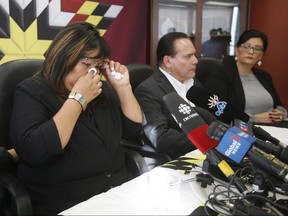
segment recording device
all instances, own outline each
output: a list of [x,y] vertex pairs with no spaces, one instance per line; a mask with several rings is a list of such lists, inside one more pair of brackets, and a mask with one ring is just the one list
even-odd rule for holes
[[[260,139],[256,139],[256,141],[253,145],[258,148],[259,148],[265,152],[271,154],[272,154],[285,163],[288,163],[288,147],[284,144],[286,146],[282,147],[281,145],[276,145],[269,142],[265,142]],[[234,125],[236,126],[242,130],[251,134],[251,128],[253,128],[257,127],[239,120],[234,120]],[[267,133],[266,131],[262,130],[260,130],[264,132],[262,133]]]
[[243,131],[235,126],[232,127],[227,130],[227,128],[222,126],[219,122],[212,122],[209,126],[207,132],[208,136],[215,140],[220,142],[216,148],[220,152],[224,155],[233,160],[237,162],[238,161],[243,159],[243,157],[247,155],[251,163],[264,172],[282,180],[288,183],[288,170],[279,165],[274,162],[263,156],[252,148],[251,147],[257,140],[253,141],[253,136]]
[[192,107],[182,98],[175,92],[173,92],[164,96],[163,99],[164,102],[174,119],[182,130],[186,133],[189,139],[200,151],[204,154],[209,150],[216,147],[218,143],[206,135],[206,131],[209,126],[205,122],[196,111],[193,107]]
[[285,163],[278,159],[275,155],[267,153],[262,150],[258,148],[255,148],[255,150],[261,154],[263,156],[270,160],[286,169],[288,169],[288,164]]
[[[203,161],[202,170],[205,172],[209,173],[213,176],[224,181],[228,181],[228,178],[221,172],[219,172],[219,167],[217,166],[223,158],[224,156],[217,152],[218,151],[214,151],[212,152],[206,152],[206,160]],[[228,128],[230,126],[226,124],[217,119],[215,116],[205,109],[201,107],[193,107],[200,116],[205,122],[205,123],[209,125],[211,123],[215,121],[219,121],[220,123]],[[226,162],[228,162],[228,163],[233,170],[237,170],[244,167],[246,165],[242,164],[238,164],[231,160],[227,158],[226,157]]]
[[274,137],[269,133],[260,127],[253,125],[252,126],[254,135],[258,138],[264,140],[270,141],[272,143],[276,145],[279,145],[283,147],[284,149],[287,145],[286,144],[282,142],[278,139]]
[[235,125],[235,119],[240,120],[248,125],[249,125],[249,133],[254,134],[256,137],[265,141],[267,140],[276,145],[279,145],[286,148],[286,144],[282,143],[281,141],[274,137],[263,129],[250,123],[248,123],[250,116],[241,110],[223,97],[209,92],[203,88],[195,86],[193,86],[187,91],[186,98],[192,102],[197,106],[201,107],[205,109],[211,113],[218,119],[223,122],[227,124],[231,124]]
[[[201,107],[196,106],[192,108],[196,109],[195,110],[201,117],[205,122],[207,124],[209,124],[215,121],[219,121],[218,120],[215,116],[205,109]],[[224,124],[223,122],[222,124]]]
[[186,98],[192,102],[197,106],[199,106],[207,110],[217,117],[218,119],[227,124],[231,124],[232,120],[236,118],[241,120],[245,122],[248,122],[250,117],[249,115],[235,107],[230,103],[226,100],[222,98],[218,95],[209,93],[208,91],[203,88],[195,86],[192,86],[188,91],[186,95]]
[[254,133],[253,134],[253,129],[252,124],[245,122],[239,119],[235,118],[233,121],[232,125],[235,126],[236,126],[242,130],[249,133],[253,135]]
[[206,133],[208,126],[205,122],[196,111],[193,107],[192,107],[182,98],[175,92],[173,92],[164,96],[163,99],[164,102],[171,114],[179,126],[187,135],[190,141],[204,154],[208,155],[214,155],[210,158],[214,159],[210,161],[215,164],[214,165],[218,166],[225,176],[230,180],[234,180],[233,182],[241,194],[247,190],[247,189],[239,180],[234,174],[233,170],[227,162],[218,157],[215,148],[217,146],[218,142],[210,138]]

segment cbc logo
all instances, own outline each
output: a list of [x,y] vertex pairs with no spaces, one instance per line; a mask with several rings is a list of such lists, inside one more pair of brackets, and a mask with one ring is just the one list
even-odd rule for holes
[[183,114],[190,114],[191,113],[191,109],[188,105],[184,104],[180,104],[178,108],[179,108],[179,112]]

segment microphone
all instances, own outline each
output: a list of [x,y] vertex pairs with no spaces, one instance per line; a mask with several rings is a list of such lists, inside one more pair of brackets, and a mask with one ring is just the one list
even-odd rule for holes
[[163,100],[169,111],[179,126],[187,135],[189,139],[200,151],[204,154],[209,150],[217,146],[217,142],[206,135],[206,131],[209,126],[205,122],[195,110],[193,107],[192,107],[182,98],[175,91],[164,96]]
[[252,125],[253,124],[247,123],[241,120],[236,118],[236,119],[233,120],[233,124],[231,125],[236,126],[242,130],[251,134],[254,135]]
[[253,125],[252,126],[254,135],[259,138],[263,140],[265,140],[269,141],[274,144],[277,145],[279,145],[283,147],[284,149],[287,145],[286,144],[282,142],[278,139],[274,137],[269,133],[260,127]]
[[[282,147],[281,145],[276,145],[269,142],[265,142],[260,139],[256,139],[256,141],[254,144],[254,146],[259,148],[265,152],[271,154],[272,154],[285,163],[288,163],[288,147],[284,144],[286,146]],[[247,124],[238,120],[233,121],[235,122],[234,125],[239,127],[242,130],[249,133],[251,131],[250,128],[257,127],[252,125],[252,127],[251,126],[250,124]],[[267,132],[259,127],[260,130],[258,131],[262,131],[266,134]]]
[[241,194],[248,190],[243,183],[238,179],[233,170],[226,161],[219,158],[215,149],[218,143],[214,140],[209,137],[206,133],[208,126],[205,122],[199,115],[194,108],[189,105],[184,99],[179,96],[175,91],[164,96],[163,99],[164,102],[171,114],[181,129],[185,132],[189,139],[203,154],[207,154],[207,156],[212,155],[213,160],[209,161],[219,167],[222,172],[229,180],[233,180],[234,184]]
[[265,157],[271,161],[272,161],[286,169],[288,169],[288,164],[287,164],[283,162],[277,158],[276,159],[275,155],[267,153],[261,150],[262,149],[255,148],[255,150],[261,154],[261,155]]
[[195,86],[193,86],[187,91],[186,98],[192,102],[197,106],[201,107],[205,109],[211,113],[218,119],[223,122],[227,124],[231,124],[234,119],[240,120],[250,125],[249,132],[255,135],[256,137],[265,141],[267,140],[276,145],[284,147],[288,146],[270,134],[260,127],[258,127],[250,123],[248,123],[250,116],[241,110],[236,106],[229,102],[224,98],[218,95],[212,94],[203,88]]
[[195,110],[205,122],[205,123],[209,125],[210,123],[214,122],[218,122],[228,128],[231,126],[221,121],[215,117],[215,116],[205,109],[201,107],[196,106],[192,108],[196,109]]
[[196,106],[192,108],[196,109],[195,110],[201,117],[205,122],[205,123],[209,125],[211,123],[218,120],[215,116],[205,109],[201,107],[197,106]]
[[219,152],[238,163],[241,161],[246,154],[253,165],[255,165],[267,174],[270,174],[288,183],[288,170],[277,164],[267,158],[263,156],[252,148],[250,148],[255,142],[257,139],[251,135],[246,133],[240,129],[238,127],[234,126],[228,129],[223,126],[217,122],[212,122],[209,126],[207,130],[208,136],[217,141],[220,141],[219,145],[216,148]]
[[195,86],[192,86],[188,91],[186,95],[186,98],[192,102],[197,106],[199,106],[207,110],[217,117],[220,120],[227,124],[229,124],[236,118],[241,120],[245,122],[249,121],[250,116],[236,107],[229,103],[224,99],[215,94],[212,94],[203,88]]

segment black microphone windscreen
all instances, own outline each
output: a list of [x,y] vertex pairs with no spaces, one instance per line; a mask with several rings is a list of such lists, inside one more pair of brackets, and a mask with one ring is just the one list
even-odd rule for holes
[[252,125],[254,135],[259,138],[263,140],[267,140],[277,145],[280,143],[280,140],[272,136],[268,132],[261,128],[262,127]]
[[208,136],[215,140],[219,142],[222,138],[226,132],[227,130],[229,128],[218,122],[215,121],[211,123],[208,127],[206,132]]
[[[207,132],[208,136],[215,140],[220,141],[216,149],[224,155],[238,163],[241,162],[244,156],[247,155],[249,160],[253,166],[255,166],[260,169],[268,175],[270,174],[287,182],[288,182],[288,170],[281,165],[263,156],[260,152],[256,151],[255,147],[259,147],[259,145],[263,146],[265,143],[262,144],[255,138],[250,134],[244,132],[240,129],[235,126],[228,129],[221,126],[221,124],[215,123],[214,122],[209,125]],[[251,144],[253,146],[251,149]]]
[[192,130],[199,127],[200,126],[205,124],[205,122],[193,108],[182,98],[175,92],[173,92],[168,94],[163,97],[163,100],[168,109],[175,120],[184,132],[187,134]]
[[163,97],[163,101],[179,126],[186,134],[188,138],[201,152],[205,154],[209,150],[213,148],[217,145],[217,142],[206,135],[206,131],[208,126],[194,108],[190,106],[188,102],[186,101],[180,96],[175,92],[173,92],[168,94]]
[[208,125],[212,123],[213,122],[217,122],[228,128],[230,125],[227,124],[223,122],[216,118],[217,117],[205,109],[201,107],[197,106],[195,107],[194,108],[201,117]]
[[201,107],[197,106],[193,108],[196,110],[196,111],[208,125],[212,122],[217,121],[217,118],[211,113],[205,109]]
[[241,120],[245,122],[249,121],[250,116],[229,102],[225,99],[218,95],[209,92],[203,88],[195,86],[192,86],[188,91],[186,95],[186,98],[192,102],[197,106],[199,106],[207,110],[214,115],[218,119],[223,122],[227,124],[229,124],[236,118]]

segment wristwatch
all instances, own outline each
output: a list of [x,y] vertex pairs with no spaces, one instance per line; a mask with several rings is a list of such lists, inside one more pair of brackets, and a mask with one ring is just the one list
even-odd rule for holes
[[70,93],[68,97],[69,99],[73,99],[77,101],[82,107],[82,111],[86,111],[85,110],[87,106],[87,103],[85,97],[84,99],[83,95],[77,92],[73,92],[75,93]]

